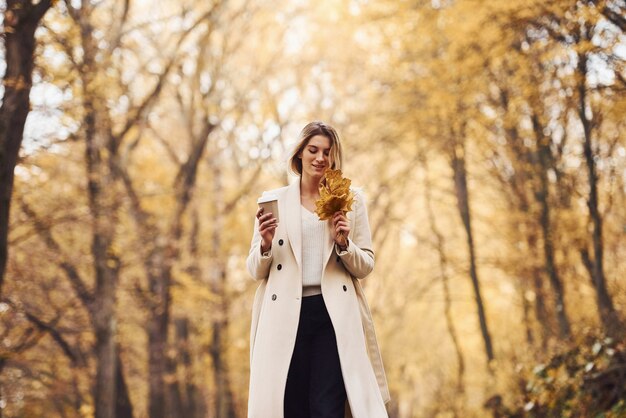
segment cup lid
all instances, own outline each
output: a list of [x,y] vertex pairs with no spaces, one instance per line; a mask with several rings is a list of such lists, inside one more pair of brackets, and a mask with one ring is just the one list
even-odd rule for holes
[[258,198],[257,203],[264,203],[278,200],[278,196],[276,194],[272,193],[267,193]]

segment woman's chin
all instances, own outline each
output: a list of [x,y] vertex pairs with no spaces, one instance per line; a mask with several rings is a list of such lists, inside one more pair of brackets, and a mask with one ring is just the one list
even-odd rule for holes
[[307,173],[310,177],[318,179],[323,177],[324,175],[324,170],[319,170],[313,169],[315,170],[312,170]]

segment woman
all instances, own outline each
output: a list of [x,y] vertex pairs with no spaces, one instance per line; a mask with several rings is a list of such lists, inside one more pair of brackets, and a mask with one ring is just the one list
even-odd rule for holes
[[321,122],[312,122],[305,126],[300,135],[299,142],[289,161],[290,167],[301,178],[289,186],[267,192],[277,196],[280,224],[271,213],[258,209],[247,265],[252,277],[261,282],[255,295],[251,328],[251,362],[248,418],[297,418],[334,417],[375,418],[388,417],[384,405],[390,398],[369,310],[359,281],[373,270],[374,262],[368,218],[362,193],[356,190],[353,210],[346,215],[338,211],[330,221],[320,221],[313,212],[325,169],[341,169],[342,149],[338,134],[332,127]]

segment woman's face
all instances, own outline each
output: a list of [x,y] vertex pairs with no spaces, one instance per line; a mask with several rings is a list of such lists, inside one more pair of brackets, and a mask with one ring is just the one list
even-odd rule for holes
[[317,135],[312,137],[302,151],[300,155],[302,162],[302,172],[303,176],[309,176],[315,178],[321,178],[326,168],[330,167],[330,140],[325,136]]

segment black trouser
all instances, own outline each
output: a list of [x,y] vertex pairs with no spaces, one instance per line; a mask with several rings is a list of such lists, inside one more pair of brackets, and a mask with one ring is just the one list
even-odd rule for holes
[[284,403],[284,418],[344,418],[346,395],[337,348],[335,333],[323,299],[322,295],[303,297],[296,340],[287,380]]

